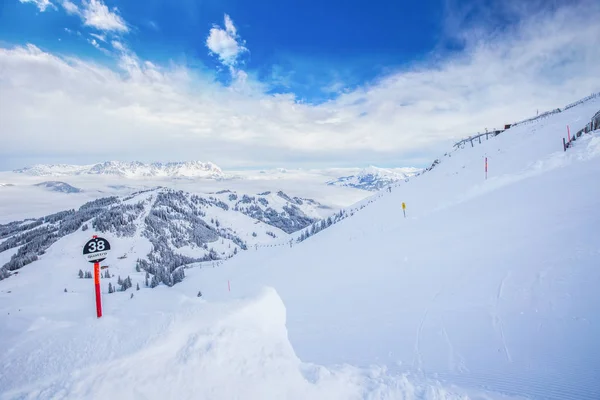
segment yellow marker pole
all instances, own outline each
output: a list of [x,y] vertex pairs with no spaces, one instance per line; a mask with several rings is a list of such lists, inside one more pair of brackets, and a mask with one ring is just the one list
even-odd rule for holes
[[406,217],[406,211],[405,213],[406,208],[406,204],[403,202],[402,201],[402,206],[404,217],[405,219]]

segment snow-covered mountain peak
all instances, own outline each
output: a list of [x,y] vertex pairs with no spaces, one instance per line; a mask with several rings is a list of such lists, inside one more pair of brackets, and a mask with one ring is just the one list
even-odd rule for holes
[[67,165],[63,164],[49,165],[40,164],[16,170],[13,172],[37,176],[59,176],[82,175],[112,175],[131,178],[148,177],[200,177],[214,179],[221,179],[226,177],[223,172],[216,164],[209,162],[194,161],[182,162],[169,162],[165,163],[157,162],[148,164],[137,161],[128,162],[116,161],[106,161],[98,164],[80,166],[78,165]]
[[326,182],[330,185],[343,186],[372,191],[380,190],[385,187],[407,178],[418,173],[420,169],[411,167],[407,168],[400,168],[388,169],[372,166],[364,168],[354,175],[344,176],[332,181]]

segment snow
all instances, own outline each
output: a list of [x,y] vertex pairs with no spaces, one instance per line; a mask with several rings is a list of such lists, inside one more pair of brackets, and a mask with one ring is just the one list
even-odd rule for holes
[[[56,242],[41,259],[21,269],[19,274],[0,282],[0,398],[108,398],[118,393],[118,398],[378,399],[382,398],[467,399],[544,398],[594,400],[600,398],[600,293],[597,288],[600,278],[600,200],[600,130],[580,137],[566,153],[561,147],[567,124],[576,132],[600,109],[600,100],[591,100],[563,112],[510,129],[490,140],[450,152],[434,169],[362,201],[367,207],[298,244],[249,250],[217,266],[186,269],[186,279],[173,287],[144,288],[144,273],[135,273],[135,254],[118,261],[123,249],[133,248],[137,254],[146,254],[148,243],[110,237],[113,253],[106,262],[114,275],[130,276],[143,290],[107,294],[107,279],[101,280],[105,317],[95,319],[92,280],[77,278],[77,271],[86,266],[79,252],[91,232],[77,232]],[[482,167],[487,156],[489,168],[487,181]],[[402,216],[401,202],[407,203],[407,217]]]
[[55,193],[33,186],[48,180],[47,176],[34,176],[9,172],[0,172],[0,181],[15,186],[0,187],[0,224],[26,218],[35,218],[69,208],[77,208],[88,201],[103,197],[128,195],[134,192],[155,188],[160,186],[204,196],[214,196],[224,200],[228,197],[214,194],[223,190],[235,191],[240,197],[244,194],[251,196],[270,190],[274,195],[280,190],[292,197],[310,198],[316,200],[322,207],[300,207],[304,212],[311,216],[326,217],[338,208],[348,206],[368,196],[369,192],[352,188],[329,186],[324,183],[331,177],[316,173],[309,174],[291,173],[280,179],[250,179],[249,176],[260,175],[255,172],[247,172],[249,175],[225,180],[211,180],[198,177],[187,179],[176,179],[169,177],[124,178],[114,175],[96,175],[86,174],[62,176],[60,180],[84,191],[80,193]]

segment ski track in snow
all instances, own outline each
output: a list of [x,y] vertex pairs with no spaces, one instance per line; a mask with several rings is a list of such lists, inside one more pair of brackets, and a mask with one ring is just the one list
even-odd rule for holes
[[503,326],[503,321],[499,314],[499,306],[502,299],[503,291],[505,283],[510,277],[511,273],[509,269],[505,275],[501,280],[497,291],[496,302],[493,313],[493,324],[495,328],[498,332],[500,336],[502,344],[503,349],[506,359],[509,363],[513,361],[507,344]]

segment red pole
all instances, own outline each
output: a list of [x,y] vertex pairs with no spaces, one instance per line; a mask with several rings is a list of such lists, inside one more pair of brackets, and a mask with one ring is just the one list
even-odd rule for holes
[[228,279],[228,291],[230,291],[230,282]]
[[96,302],[97,316],[98,318],[102,317],[101,295],[100,290],[100,264],[101,263],[98,262],[94,263],[94,278],[95,288]]
[[569,144],[571,140],[570,135],[570,130],[569,125],[567,125],[568,137],[568,142]]
[[485,158],[485,179],[487,180],[488,164],[488,160],[486,156]]

